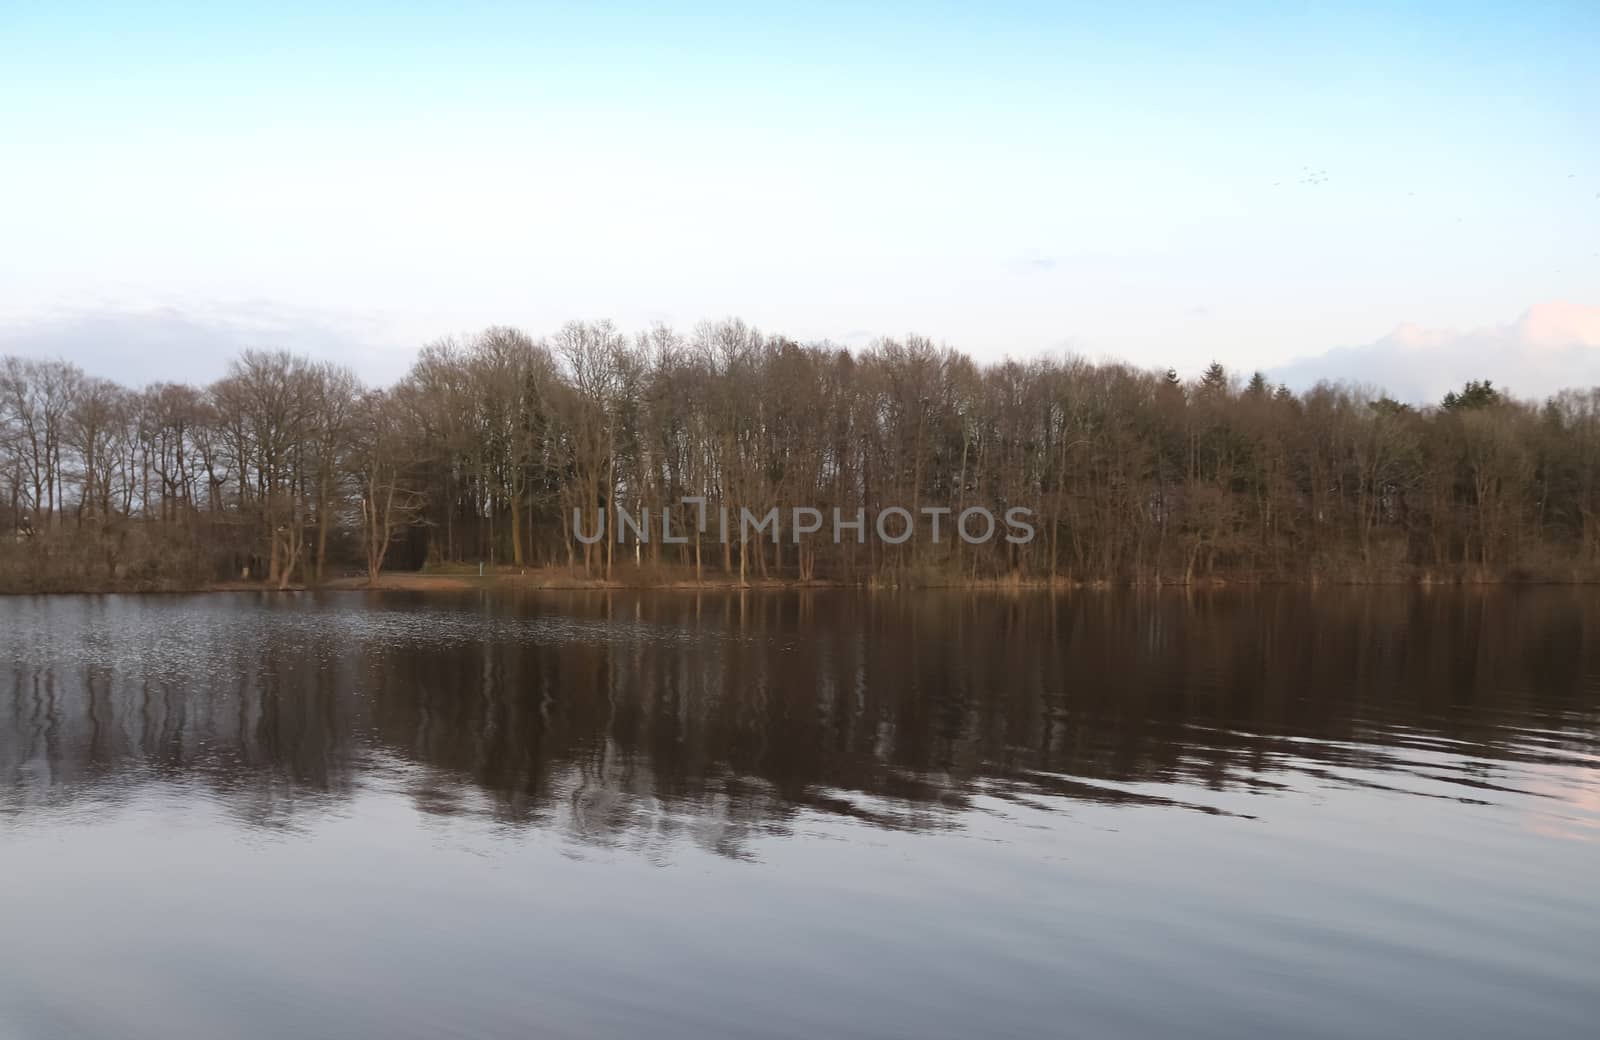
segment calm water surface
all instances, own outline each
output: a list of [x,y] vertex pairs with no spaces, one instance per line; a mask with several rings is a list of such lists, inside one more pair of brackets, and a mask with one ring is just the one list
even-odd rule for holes
[[1391,589],[1031,596],[365,594],[0,598],[0,1038],[856,1037],[1568,1037],[1592,1034],[1600,1014],[1600,591],[1569,589],[1429,592]]

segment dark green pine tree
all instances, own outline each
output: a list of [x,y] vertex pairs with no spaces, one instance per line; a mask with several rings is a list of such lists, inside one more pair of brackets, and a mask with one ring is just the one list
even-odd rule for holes
[[1466,383],[1461,393],[1453,391],[1447,393],[1443,399],[1442,406],[1446,411],[1457,411],[1474,410],[1497,405],[1502,403],[1502,394],[1492,386],[1492,380],[1477,381],[1473,380]]

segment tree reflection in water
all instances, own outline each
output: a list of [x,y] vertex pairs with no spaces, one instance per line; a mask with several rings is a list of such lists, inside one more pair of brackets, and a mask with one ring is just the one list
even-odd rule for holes
[[850,592],[471,594],[455,597],[372,594],[13,598],[0,605],[0,813],[94,812],[165,785],[203,792],[252,825],[292,829],[305,814],[335,813],[367,783],[395,784],[427,815],[480,814],[508,827],[548,829],[576,842],[664,856],[685,840],[731,857],[747,856],[753,835],[789,833],[810,814],[844,815],[881,829],[957,828],[1006,801],[1062,810],[1081,800],[1250,815],[1250,801],[1297,781],[1398,790],[1424,797],[1485,801],[1521,782],[1506,766],[1596,762],[1599,612],[1581,588],[1515,590],[1376,589],[875,595]]

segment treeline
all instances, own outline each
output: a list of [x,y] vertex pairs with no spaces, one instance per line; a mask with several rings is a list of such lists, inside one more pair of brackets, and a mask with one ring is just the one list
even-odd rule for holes
[[[1479,382],[1421,409],[1356,387],[1323,385],[1301,395],[1212,366],[1198,379],[1070,358],[983,364],[924,339],[882,340],[862,352],[791,342],[730,320],[699,325],[689,337],[660,326],[630,339],[608,322],[572,323],[543,341],[505,327],[423,348],[409,373],[391,388],[366,388],[350,370],[287,353],[244,352],[217,383],[125,388],[58,361],[0,359],[0,590],[181,586],[249,578],[281,586],[428,563],[571,569],[572,575],[619,580],[821,580],[907,584],[1034,581],[1188,582],[1209,580],[1576,579],[1600,574],[1600,387],[1526,403]],[[871,518],[888,507],[1033,512],[1034,540],[967,543],[950,531],[891,545],[871,534]],[[771,538],[739,525],[699,532],[699,513],[724,508],[789,516],[795,507],[869,517],[867,538]],[[688,537],[681,545],[641,539],[619,518],[646,513]],[[610,518],[605,540],[587,544],[597,510]]]

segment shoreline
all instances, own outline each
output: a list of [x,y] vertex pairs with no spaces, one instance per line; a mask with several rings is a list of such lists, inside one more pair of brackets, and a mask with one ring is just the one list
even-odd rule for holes
[[1428,575],[1386,578],[1220,578],[1118,581],[1029,578],[899,582],[879,578],[853,582],[824,579],[685,579],[599,578],[542,570],[533,572],[448,573],[403,572],[382,574],[375,585],[364,576],[342,576],[315,584],[294,583],[283,589],[267,582],[229,581],[194,584],[99,585],[30,590],[0,588],[0,596],[85,595],[192,595],[229,592],[266,592],[349,591],[437,593],[475,591],[623,592],[757,592],[824,591],[903,592],[924,591],[1009,592],[1049,592],[1182,589],[1193,590],[1278,587],[1397,588],[1580,586],[1600,585],[1600,577],[1578,575],[1497,577],[1466,575],[1443,577]]

